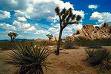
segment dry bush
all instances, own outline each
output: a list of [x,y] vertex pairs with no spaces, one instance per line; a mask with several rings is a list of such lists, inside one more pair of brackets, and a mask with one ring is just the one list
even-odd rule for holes
[[107,70],[111,69],[111,52],[105,49],[86,49],[85,52],[86,50],[87,58],[87,62],[92,66],[99,66],[99,68],[103,70]]

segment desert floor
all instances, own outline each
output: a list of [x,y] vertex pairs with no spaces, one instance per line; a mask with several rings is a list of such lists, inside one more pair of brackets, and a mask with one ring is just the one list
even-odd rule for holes
[[[48,66],[49,66],[47,70],[44,69],[45,74],[111,74],[111,71],[109,72],[104,73],[100,71],[97,67],[91,67],[90,64],[89,66],[85,60],[87,55],[86,54],[84,49],[86,49],[86,47],[81,47],[77,49],[64,49],[60,51],[60,55],[58,56],[57,56],[53,53],[49,56],[47,60],[48,64]],[[0,74],[14,74],[14,73],[17,69],[16,67],[5,63],[4,61],[7,59],[8,59],[8,53],[12,52],[10,51],[12,50],[3,50],[5,51],[1,50],[3,51],[0,50]],[[103,48],[111,49],[111,46],[107,46]]]

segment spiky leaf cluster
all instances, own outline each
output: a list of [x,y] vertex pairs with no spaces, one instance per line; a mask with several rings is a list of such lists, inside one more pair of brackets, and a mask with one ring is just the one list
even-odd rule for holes
[[14,32],[11,32],[7,34],[9,35],[7,36],[11,36],[16,37],[18,34]]
[[50,34],[45,35],[50,39],[54,38],[53,37],[53,36],[54,35]]
[[12,39],[10,40],[14,40],[18,35],[18,34],[14,32],[10,32],[9,34],[8,32],[8,36]]
[[46,61],[47,57],[49,56],[49,52],[47,48],[43,47],[37,47],[37,46],[32,44],[31,46],[26,46],[28,45],[25,46],[21,44],[17,45],[15,49],[17,50],[13,50],[13,54],[11,54],[12,59],[9,59],[7,62],[11,64],[13,64],[19,66],[20,70],[19,69],[19,74],[43,74],[43,67],[47,68]]
[[65,9],[60,10],[59,6],[58,8],[57,6],[55,9],[56,14],[58,15],[60,20],[61,28],[65,28],[68,24],[72,24],[77,23],[81,20],[82,17],[79,15],[73,14],[73,12],[71,8],[68,9],[68,10],[64,8]]

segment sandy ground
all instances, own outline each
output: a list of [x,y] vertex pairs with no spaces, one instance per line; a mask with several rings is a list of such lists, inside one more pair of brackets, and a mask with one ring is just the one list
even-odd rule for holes
[[[54,55],[53,53],[48,57],[47,61],[49,64],[47,65],[51,66],[46,70],[44,70],[45,74],[104,74],[102,73],[98,73],[97,69],[88,65],[85,60],[86,59],[86,55],[84,50],[85,48],[83,47],[78,48],[80,49],[64,49],[60,51],[60,55],[58,56]],[[2,61],[4,60],[0,60],[0,67],[1,67],[0,70],[0,74],[14,74],[10,72],[12,72],[17,69],[12,66],[8,65],[7,65]],[[0,51],[0,59],[2,59],[8,57],[8,56],[7,52],[11,52],[9,51]],[[111,73],[105,73],[107,74],[111,74]],[[2,69],[3,67],[3,70]]]
[[[95,70],[95,69],[92,68],[88,66],[86,62],[85,61],[86,57],[85,53],[84,48],[79,48],[81,49],[69,49],[65,50],[65,49],[60,51],[60,55],[58,56],[57,56],[53,54],[52,54],[48,57],[48,61],[52,64],[49,64],[53,67],[51,68],[51,66],[48,71],[47,70],[46,74],[97,74]],[[50,69],[50,68],[52,69],[50,71]]]

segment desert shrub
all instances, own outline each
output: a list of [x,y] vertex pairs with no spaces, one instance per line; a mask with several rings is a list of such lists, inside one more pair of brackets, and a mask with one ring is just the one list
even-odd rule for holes
[[87,47],[94,46],[107,46],[105,45],[110,46],[111,44],[111,39],[101,38],[103,39],[95,39],[93,40],[87,39],[84,37],[79,37],[74,39],[76,40],[74,41],[75,43],[76,44],[80,46],[89,46]]
[[98,65],[101,69],[108,70],[111,68],[111,54],[108,50],[104,49],[87,49],[85,50],[87,54],[87,62],[92,66],[97,66]]
[[36,43],[33,41],[16,41],[18,42],[14,41],[14,42],[7,41],[5,42],[0,42],[0,48],[2,48],[4,50],[9,50],[13,49],[16,45],[17,44],[18,44],[21,43],[19,44],[30,46],[33,42]]
[[74,48],[74,42],[70,37],[66,37],[65,41],[64,39],[63,47],[67,49],[70,49]]
[[41,41],[36,41],[36,45],[39,46],[47,46],[48,45],[48,41],[46,40],[39,40]]
[[50,46],[48,45],[52,46],[57,44],[56,43],[55,41],[50,41],[50,45],[48,40],[39,40],[41,41],[36,41],[37,46]]
[[15,49],[17,50],[12,50],[13,52],[14,53],[10,54],[11,57],[12,58],[6,61],[8,64],[12,64],[18,66],[19,70],[19,74],[44,74],[43,69],[44,67],[47,68],[47,65],[46,60],[49,55],[49,50],[47,48],[43,47],[39,47],[33,44],[30,46],[24,45],[18,44],[20,45],[17,45]]

